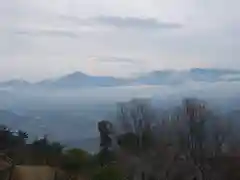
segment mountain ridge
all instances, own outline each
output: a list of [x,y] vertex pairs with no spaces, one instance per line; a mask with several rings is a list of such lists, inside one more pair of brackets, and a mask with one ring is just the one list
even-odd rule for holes
[[102,86],[107,87],[112,86],[135,85],[153,85],[176,84],[183,83],[187,81],[215,82],[222,81],[227,81],[231,82],[236,81],[240,81],[240,70],[223,69],[205,68],[193,68],[188,70],[159,70],[146,73],[135,78],[124,79],[122,78],[118,78],[111,76],[95,76],[86,74],[79,71],[74,72],[60,77],[55,79],[48,79],[35,83],[30,83],[24,80],[19,80],[15,79],[8,81],[0,82],[0,87],[15,87],[19,88],[32,86],[35,87],[58,88],[70,88],[91,87]]

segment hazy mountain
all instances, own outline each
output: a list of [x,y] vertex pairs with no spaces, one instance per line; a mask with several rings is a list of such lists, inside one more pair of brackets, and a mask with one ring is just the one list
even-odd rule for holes
[[155,71],[141,76],[136,79],[135,80],[136,83],[145,84],[157,85],[164,84],[177,84],[190,81],[203,82],[210,82],[231,81],[239,81],[240,79],[240,71],[235,70],[215,69],[208,69],[195,68],[185,71],[176,71],[172,70],[164,71]]
[[13,87],[26,87],[30,85],[30,83],[24,80],[14,79],[13,80],[2,82],[0,82],[0,87],[8,88]]
[[231,82],[240,80],[240,71],[235,70],[215,69],[194,68],[194,69],[179,71],[175,70],[171,70],[155,71],[145,74],[133,79],[125,79],[117,78],[109,76],[93,76],[85,74],[81,72],[76,72],[61,77],[57,79],[49,79],[33,84],[27,82],[22,80],[13,80],[6,82],[0,83],[0,88],[7,88],[12,87],[23,88],[27,87],[59,88],[69,88],[92,87],[103,86],[107,87],[112,86],[135,85],[140,85],[138,84],[147,85],[163,85],[178,84],[190,81],[203,82],[217,82],[224,81]]
[[[10,111],[4,110],[0,110],[0,123],[1,125],[5,125],[12,128],[12,129],[16,129],[14,130],[21,128],[22,126],[23,128],[26,123],[31,121],[32,119],[32,118],[24,116],[18,115]],[[25,129],[24,127],[23,129]]]
[[194,68],[196,69],[191,69],[189,72],[189,76],[193,79],[191,80],[198,81],[214,82],[217,81],[227,81],[230,80],[226,77],[230,76],[235,77],[239,77],[240,73],[240,71],[233,70],[217,69],[208,69]]
[[50,87],[63,88],[73,88],[78,87],[104,86],[115,86],[122,85],[126,82],[124,80],[108,76],[93,76],[87,75],[83,73],[79,72],[77,72],[67,75],[55,80],[46,80],[39,83],[37,85]]
[[[180,72],[168,70],[169,71],[156,71],[148,73],[137,78],[134,81],[135,84],[146,84],[150,85],[163,84],[168,84],[181,83],[186,79],[184,78],[183,78],[182,74],[181,74],[183,72]],[[180,73],[181,75],[179,77]]]

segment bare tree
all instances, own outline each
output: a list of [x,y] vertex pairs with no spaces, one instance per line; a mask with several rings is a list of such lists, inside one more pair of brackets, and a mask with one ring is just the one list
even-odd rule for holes
[[145,99],[136,99],[126,103],[122,103],[118,105],[118,114],[117,118],[119,123],[122,128],[123,133],[131,133],[135,134],[138,138],[139,148],[142,148],[144,144],[143,143],[145,136],[147,136],[147,133],[150,133],[153,125],[154,124],[155,114],[154,110],[151,105],[149,101]]
[[205,129],[206,121],[206,107],[204,103],[195,99],[185,99],[183,103],[184,108],[186,115],[188,127],[188,142],[189,154],[191,158],[196,166],[200,170],[202,178],[200,179],[205,180],[206,178],[205,166],[206,160],[206,143],[205,145],[206,139],[206,133]]

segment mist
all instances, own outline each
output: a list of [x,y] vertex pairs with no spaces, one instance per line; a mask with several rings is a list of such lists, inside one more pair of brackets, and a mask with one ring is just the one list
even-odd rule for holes
[[[0,92],[0,105],[1,109],[15,113],[18,115],[29,118],[22,119],[20,124],[18,123],[21,129],[28,131],[31,135],[33,137],[41,136],[48,133],[53,139],[69,141],[76,139],[83,139],[96,137],[98,136],[98,132],[96,128],[96,123],[100,120],[104,119],[115,120],[116,103],[121,102],[126,102],[135,99],[143,98],[151,100],[156,108],[162,109],[171,107],[176,105],[181,104],[182,100],[186,98],[192,97],[204,100],[208,103],[210,107],[217,109],[223,112],[229,112],[240,106],[239,100],[240,82],[218,82],[214,83],[202,82],[195,82],[191,81],[183,84],[173,85],[157,85],[109,87],[89,87],[69,89],[60,89],[36,88],[2,89]],[[18,128],[15,122],[7,121],[6,124]]]

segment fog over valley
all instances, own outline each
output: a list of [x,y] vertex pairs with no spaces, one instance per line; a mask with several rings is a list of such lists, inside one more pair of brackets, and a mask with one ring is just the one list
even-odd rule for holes
[[206,101],[210,107],[221,111],[227,113],[235,110],[239,110],[240,104],[239,102],[240,82],[236,81],[202,81],[190,80],[180,83],[173,84],[164,82],[160,84],[155,83],[114,85],[108,86],[86,86],[70,88],[67,86],[63,87],[29,86],[2,86],[0,92],[0,105],[1,109],[0,114],[1,123],[7,125],[12,128],[21,129],[27,131],[32,139],[47,134],[53,139],[62,141],[67,144],[75,146],[77,145],[92,149],[96,143],[98,135],[98,131],[96,127],[97,121],[105,119],[112,121],[116,119],[117,102],[127,102],[133,99],[149,99],[156,108],[162,110],[180,105],[183,99],[191,97],[197,98]]

